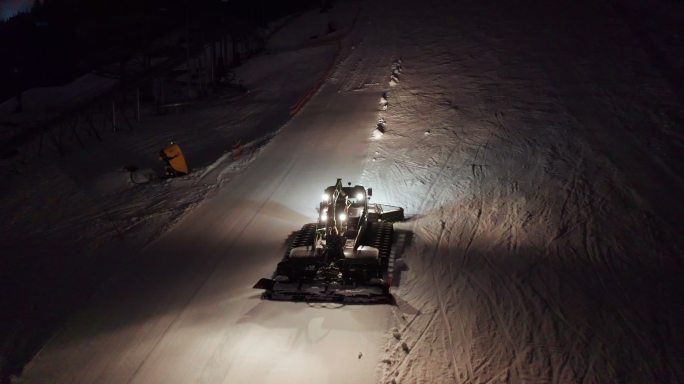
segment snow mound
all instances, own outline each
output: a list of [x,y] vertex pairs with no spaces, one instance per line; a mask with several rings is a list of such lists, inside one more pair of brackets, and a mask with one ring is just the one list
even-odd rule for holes
[[396,86],[399,82],[399,75],[401,74],[402,70],[402,59],[398,59],[393,62],[393,63],[391,67],[391,71],[389,85],[392,87]]
[[372,138],[375,140],[381,139],[386,130],[386,123],[385,119],[381,117],[378,121],[376,125],[376,127],[373,132]]
[[387,110],[388,106],[388,92],[383,92],[383,94],[380,99],[379,106],[380,104],[380,109],[384,111],[385,110]]

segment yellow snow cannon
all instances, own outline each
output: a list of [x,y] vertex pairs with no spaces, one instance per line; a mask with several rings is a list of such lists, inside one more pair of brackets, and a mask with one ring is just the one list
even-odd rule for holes
[[165,176],[171,177],[189,174],[189,168],[185,157],[179,145],[176,143],[171,142],[170,144],[160,151],[160,159],[165,162],[166,166],[165,172]]

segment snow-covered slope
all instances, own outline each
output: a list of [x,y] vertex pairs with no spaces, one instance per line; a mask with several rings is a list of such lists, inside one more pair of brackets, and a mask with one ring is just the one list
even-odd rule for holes
[[[326,84],[241,173],[231,175],[169,232],[141,251],[125,273],[61,330],[29,365],[22,381],[33,382],[448,383],[543,382],[566,383],[639,383],[684,381],[682,338],[682,204],[682,89],[667,68],[680,68],[682,50],[671,49],[679,40],[667,28],[649,30],[659,43],[648,47],[620,3],[598,4],[594,2],[402,1],[363,1],[355,26],[342,40],[340,59]],[[264,302],[250,288],[257,278],[270,275],[290,233],[312,219],[320,189],[339,176],[374,188],[374,200],[404,206],[412,219],[396,226],[408,235],[408,247],[397,250],[396,306],[321,308],[299,304]],[[231,170],[220,160],[205,169],[213,177]],[[272,58],[265,57],[251,77],[263,80]],[[676,3],[666,2],[671,15],[682,10]],[[207,144],[198,138],[196,154]],[[181,189],[174,199],[190,196]]]
[[252,286],[259,278],[270,275],[284,252],[285,241],[291,233],[316,216],[312,203],[320,197],[320,187],[336,177],[352,180],[361,173],[368,132],[365,122],[373,121],[375,94],[337,94],[335,89],[324,88],[319,95],[266,146],[245,172],[239,173],[155,242],[139,252],[138,258],[112,287],[96,297],[93,303],[59,332],[28,366],[22,380],[29,383],[46,380],[56,383],[93,382],[214,382],[277,383],[285,381],[308,383],[374,382],[378,373],[377,363],[390,317],[389,306],[370,306],[318,308],[305,304],[264,302]]
[[369,155],[376,160],[367,166],[362,182],[378,189],[377,198],[405,206],[415,218],[403,226],[415,231],[413,244],[404,255],[405,267],[398,289],[398,323],[388,346],[384,379],[401,383],[506,382],[679,382],[684,380],[681,322],[682,222],[682,100],[677,97],[681,84],[674,84],[652,64],[626,22],[611,12],[611,7],[582,2],[555,3],[447,2],[394,3],[382,17],[404,22],[397,45],[402,64],[395,87],[386,82],[388,108],[377,117],[386,120],[385,134],[371,146]]
[[[140,249],[166,231],[249,164],[289,118],[293,107],[316,87],[337,56],[338,46],[333,40],[330,45],[310,46],[305,41],[286,52],[274,52],[252,58],[235,70],[237,78],[250,92],[238,100],[219,98],[200,100],[189,109],[159,116],[143,107],[141,122],[130,130],[125,126],[116,133],[101,129],[102,143],[84,134],[77,140],[70,134],[65,136],[67,155],[63,158],[53,152],[49,135],[31,145],[42,146],[42,157],[30,158],[31,150],[24,151],[29,162],[7,173],[5,158],[0,166],[4,177],[0,192],[0,274],[3,288],[0,294],[0,382],[11,372],[16,371],[64,320],[66,314],[74,310],[121,269],[141,258]],[[189,176],[165,181],[158,180],[162,166],[157,152],[171,140],[181,144],[192,171]],[[29,91],[23,96],[28,106],[37,106],[39,102],[73,103],[91,94],[90,90],[99,87],[82,87],[80,79],[69,85],[50,90],[52,95],[62,95],[63,100],[43,99],[44,90]],[[23,114],[13,114],[10,109],[0,111],[3,121],[20,121],[36,112],[33,108]],[[338,18],[338,14],[331,10],[332,17],[341,25],[349,27],[354,20],[350,17]],[[287,19],[288,24],[307,31],[307,20]],[[140,168],[131,176],[124,168],[131,165]],[[88,75],[89,83],[96,84],[95,77]]]

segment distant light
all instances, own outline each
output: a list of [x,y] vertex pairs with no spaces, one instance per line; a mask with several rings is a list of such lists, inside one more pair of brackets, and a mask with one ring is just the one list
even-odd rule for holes
[[327,213],[323,213],[322,215],[321,213],[321,218],[320,218],[322,222],[327,222],[328,218],[328,217]]
[[345,220],[346,222],[347,217],[348,216],[344,213],[341,213],[339,216],[340,221],[344,222]]
[[356,200],[359,201],[359,202],[364,200],[364,194],[362,192],[358,192],[356,195]]
[[328,193],[324,193],[322,196],[322,201],[329,202],[330,198],[330,195]]

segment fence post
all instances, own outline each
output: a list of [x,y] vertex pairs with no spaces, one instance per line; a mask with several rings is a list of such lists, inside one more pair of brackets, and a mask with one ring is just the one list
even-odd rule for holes
[[112,118],[113,132],[116,132],[116,116],[115,111],[116,113],[115,105],[115,101],[113,98],[112,103]]
[[137,111],[136,109],[137,115],[137,121],[139,122],[141,121],[140,114],[140,89],[138,86],[136,89],[136,103]]

